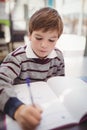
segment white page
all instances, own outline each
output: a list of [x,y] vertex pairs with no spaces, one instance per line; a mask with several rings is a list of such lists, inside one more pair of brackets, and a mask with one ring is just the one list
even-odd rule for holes
[[16,92],[17,96],[23,103],[27,104],[31,104],[31,102],[29,94],[29,89],[27,85],[28,84],[21,84],[19,85],[14,85],[14,91]]
[[85,88],[84,86],[80,88],[75,88],[77,89],[73,88],[72,91],[69,91],[71,92],[66,95],[65,96],[63,102],[67,109],[72,115],[74,118],[78,120],[78,123],[82,117],[86,114],[87,114],[87,101],[86,103],[87,95],[87,85]]
[[[52,129],[54,128],[63,126],[67,124],[67,125],[69,124],[76,123],[75,119],[73,118],[72,117],[67,111],[60,103],[61,102],[56,101],[58,102],[54,102],[51,104],[45,109],[44,110],[42,114],[42,120],[40,124],[36,129],[37,130],[47,130]],[[7,126],[7,130],[22,130],[21,128],[16,121],[12,120],[11,118],[7,116],[6,122]]]
[[[31,88],[33,99],[35,103],[35,104],[39,104],[44,108],[46,108],[48,104],[52,103],[53,102],[57,99],[57,97],[54,93],[50,88],[51,87],[48,87],[46,82],[37,82],[35,83],[31,83],[31,87],[30,85]],[[22,84],[18,85],[14,85],[14,89],[16,93],[18,98],[26,104],[31,104],[31,100],[29,94],[29,86],[28,88],[27,84]]]
[[47,82],[48,84],[52,89],[57,96],[60,96],[63,92],[64,94],[67,89],[68,91],[68,92],[73,88],[81,87],[82,85],[82,87],[85,86],[86,88],[87,84],[87,83],[86,83],[78,78],[63,76],[54,76],[56,77],[49,78]]
[[[35,98],[34,102],[37,104],[40,104],[43,110],[42,116],[42,120],[40,126],[35,130],[46,130],[54,128],[58,126],[60,126],[71,122],[75,122],[75,121],[67,111],[59,101],[57,98],[57,97],[49,87],[48,88],[45,82],[38,82],[36,83],[32,83],[31,86],[32,93],[34,100]],[[16,91],[17,95],[21,101],[22,100],[27,104],[28,104],[28,100],[30,104],[30,99],[26,97],[30,96],[29,95],[29,92],[27,87],[26,84],[22,84],[24,85],[17,85],[16,87]],[[21,130],[21,129],[17,123],[18,122],[13,121],[12,119],[8,117],[6,121],[7,121],[8,127],[7,125],[7,130],[13,130],[14,127],[17,130]]]
[[35,103],[40,104],[43,108],[44,110],[42,114],[42,121],[38,128],[35,130],[46,130],[54,128],[58,126],[60,126],[71,123],[75,123],[77,121],[70,115],[69,111],[68,113],[65,107],[64,109],[64,107],[60,102],[57,97],[52,90],[53,89],[49,89],[51,88],[47,86],[47,83],[43,82],[39,82],[35,83],[33,83],[31,84],[32,92],[33,96],[34,94]]
[[55,128],[57,128],[63,126],[67,124],[67,125],[71,124],[76,123],[76,121],[70,114],[62,104],[58,101],[55,102],[51,104],[43,111],[42,116],[42,120],[40,124],[36,129],[37,130],[49,130]]
[[[87,84],[83,81],[79,79],[67,77],[54,77],[56,78],[52,78],[48,80],[49,87],[50,85],[52,89],[59,98],[62,104],[63,103],[67,109],[72,115],[74,118],[75,116],[75,120],[76,118],[78,122],[79,121],[83,115],[87,113],[87,102],[84,101],[87,99]],[[55,86],[54,84],[55,82]],[[52,79],[54,80],[51,80]]]
[[6,115],[6,130],[22,130],[18,123],[14,120],[13,119]]
[[50,88],[51,87],[48,87],[46,82],[37,82],[35,83],[31,83],[31,88],[33,97],[35,104],[40,104],[43,108],[43,109],[48,107],[49,104],[57,100],[57,97],[54,93]]

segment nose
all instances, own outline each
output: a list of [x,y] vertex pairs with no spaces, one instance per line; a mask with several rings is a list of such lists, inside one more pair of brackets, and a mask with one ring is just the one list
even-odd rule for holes
[[48,42],[46,41],[42,41],[41,46],[41,47],[46,48],[48,47]]

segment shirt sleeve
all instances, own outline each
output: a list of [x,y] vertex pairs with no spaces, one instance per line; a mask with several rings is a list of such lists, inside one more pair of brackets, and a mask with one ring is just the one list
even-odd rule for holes
[[21,105],[23,104],[17,97],[15,91],[13,89],[14,80],[20,73],[21,68],[20,61],[15,57],[11,55],[8,55],[3,62],[0,67],[0,111],[1,111],[7,114],[11,117],[13,118],[14,113],[17,108]]

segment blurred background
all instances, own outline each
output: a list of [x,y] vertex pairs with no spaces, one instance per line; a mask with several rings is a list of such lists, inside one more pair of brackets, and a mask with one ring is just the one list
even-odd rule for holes
[[62,34],[57,43],[56,47],[57,47],[63,52],[65,60],[65,64],[66,68],[65,67],[66,74],[67,76],[82,77],[86,77],[87,75],[87,30],[87,0],[0,0],[0,62],[2,62],[5,56],[12,51],[18,47],[24,45],[27,40],[26,37],[28,29],[28,21],[32,14],[38,9],[42,7],[48,6],[57,9],[63,20],[64,26],[63,34]]

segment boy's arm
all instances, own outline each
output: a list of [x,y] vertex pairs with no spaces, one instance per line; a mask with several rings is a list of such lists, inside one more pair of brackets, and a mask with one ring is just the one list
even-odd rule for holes
[[[14,112],[21,104],[24,104],[20,101],[18,101],[20,100],[16,98],[16,93],[14,92],[12,87],[13,87],[12,85],[14,81],[15,78],[19,75],[20,71],[20,67],[19,63],[20,64],[18,60],[14,57],[13,57],[10,55],[7,56],[7,57],[3,62],[0,67],[0,111],[1,111],[7,114],[13,118]],[[19,67],[16,67],[17,66]]]

